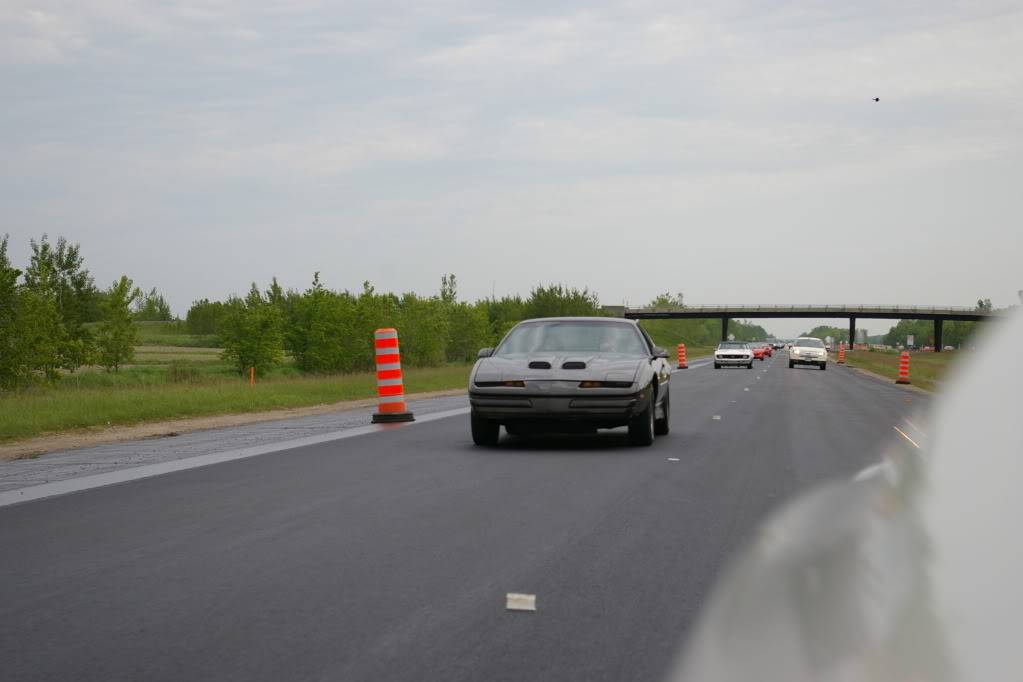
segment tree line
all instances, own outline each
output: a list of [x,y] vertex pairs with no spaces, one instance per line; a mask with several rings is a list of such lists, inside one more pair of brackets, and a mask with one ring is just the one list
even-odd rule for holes
[[[443,275],[436,295],[380,293],[367,281],[359,292],[329,289],[316,272],[308,289],[284,290],[274,278],[265,289],[253,284],[246,296],[231,296],[224,300],[201,299],[192,303],[183,322],[189,334],[216,336],[224,358],[243,374],[251,366],[264,373],[290,355],[299,370],[311,373],[341,373],[374,368],[373,330],[383,327],[399,328],[403,359],[407,366],[429,366],[474,359],[479,348],[496,345],[512,326],[524,319],[558,316],[604,316],[595,292],[557,284],[535,286],[526,297],[513,295],[470,301],[459,300],[455,274]],[[60,237],[54,244],[46,236],[30,241],[31,256],[24,270],[13,267],[8,256],[8,237],[0,241],[0,390],[57,380],[61,374],[94,364],[113,372],[133,360],[138,337],[135,321],[174,320],[169,303],[155,288],[144,293],[125,275],[101,290],[85,267],[79,246]],[[704,347],[717,343],[720,328],[718,320],[656,320],[642,322],[656,342],[669,348],[678,342]],[[740,340],[765,339],[769,334],[760,326],[733,320],[729,330]],[[656,306],[681,305],[682,295],[663,294],[650,303]]]

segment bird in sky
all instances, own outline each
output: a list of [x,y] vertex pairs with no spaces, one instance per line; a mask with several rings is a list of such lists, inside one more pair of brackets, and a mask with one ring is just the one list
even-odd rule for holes
[[879,97],[875,97],[872,101],[879,102]]

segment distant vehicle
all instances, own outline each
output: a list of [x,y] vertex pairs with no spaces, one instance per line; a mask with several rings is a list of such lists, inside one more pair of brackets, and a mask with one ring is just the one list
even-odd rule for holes
[[767,349],[763,345],[759,344],[752,344],[751,347],[754,359],[758,360],[763,361],[767,355]]
[[954,346],[948,345],[947,345],[943,347],[943,350],[948,351],[955,350]]
[[669,428],[671,366],[667,351],[656,346],[644,330],[633,320],[606,318],[569,317],[526,320],[516,325],[495,348],[482,348],[470,376],[469,387],[471,434],[475,445],[496,445],[502,424],[509,434],[592,432],[600,428],[628,427],[628,438],[633,445],[652,445],[655,435],[667,435]]
[[771,343],[766,342],[761,344],[760,344],[765,351],[767,357],[773,357],[774,348]]
[[773,350],[780,350],[785,348],[785,343],[784,343],[780,341],[775,341],[771,343]]
[[789,356],[789,369],[793,368],[797,365],[813,365],[817,366],[822,370],[826,370],[828,357],[828,353],[824,343],[821,339],[810,337],[802,337],[794,340]]
[[720,343],[717,347],[714,353],[714,368],[719,369],[724,366],[745,366],[748,370],[753,368],[754,351],[747,342],[726,341]]

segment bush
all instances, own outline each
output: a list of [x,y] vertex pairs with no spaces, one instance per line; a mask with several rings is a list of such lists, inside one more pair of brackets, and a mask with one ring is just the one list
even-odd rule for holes
[[236,298],[227,302],[227,312],[222,320],[220,333],[224,348],[222,357],[233,365],[241,375],[253,367],[261,374],[279,363],[283,356],[283,316],[279,307],[265,302],[254,288],[245,301]]

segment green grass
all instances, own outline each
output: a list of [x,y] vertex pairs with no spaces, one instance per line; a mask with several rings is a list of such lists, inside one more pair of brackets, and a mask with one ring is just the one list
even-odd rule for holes
[[[962,358],[964,351],[947,351],[939,353],[912,352],[910,360],[910,380],[912,385],[931,391],[938,389],[949,368],[955,365],[956,361]],[[893,380],[898,376],[899,352],[869,351],[847,351],[846,360],[848,365],[870,371]],[[837,360],[837,352],[831,354],[832,360]]]
[[[17,394],[0,396],[0,442],[75,429],[121,425],[176,418],[250,412],[307,406],[374,397],[376,393],[375,373],[370,372],[332,376],[309,377],[279,376],[259,381],[253,388],[236,375],[222,375],[220,369],[207,368],[210,373],[191,382],[167,383],[167,368],[145,367],[132,372],[117,373],[120,377],[102,372],[81,373],[79,378],[97,376],[74,385],[64,382],[58,387],[36,389]],[[407,369],[404,373],[406,392],[421,392],[466,387],[471,364],[454,364],[437,368]]]

